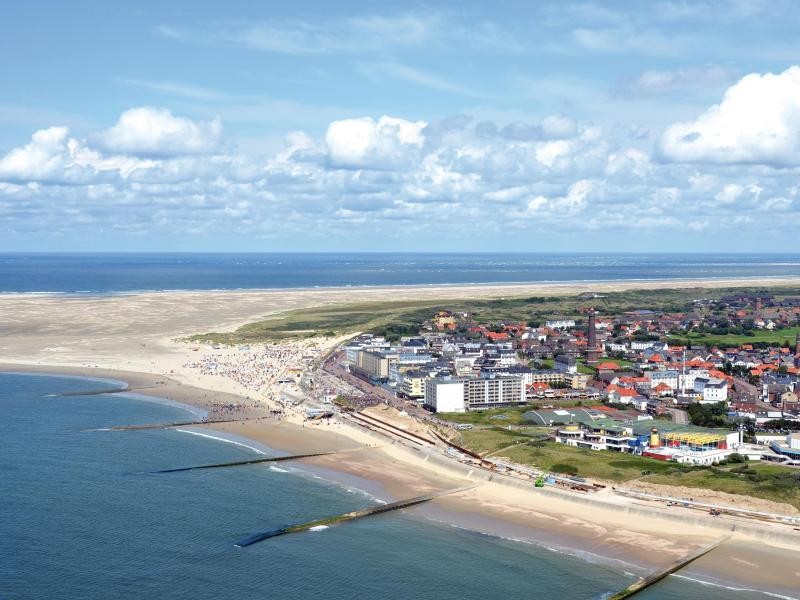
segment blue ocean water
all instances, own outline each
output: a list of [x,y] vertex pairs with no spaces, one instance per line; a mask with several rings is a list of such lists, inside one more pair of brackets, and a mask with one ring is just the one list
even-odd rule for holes
[[800,254],[572,254],[564,253],[542,254],[343,253],[291,254],[155,254],[0,254],[0,293],[17,292],[106,293],[154,290],[245,289],[407,285],[478,284],[519,282],[641,280],[687,278],[691,279],[800,276]]
[[[0,374],[0,596],[3,600],[143,598],[227,599],[276,598],[291,600],[533,598],[601,599],[633,579],[621,571],[528,544],[480,535],[426,520],[412,509],[327,529],[273,539],[242,550],[233,542],[257,530],[369,506],[375,502],[366,495],[314,477],[297,470],[259,466],[160,475],[144,474],[155,469],[252,457],[252,449],[172,430],[86,432],[91,428],[186,419],[185,409],[121,396],[61,396],[53,394],[107,388],[107,383],[73,378]],[[758,598],[760,594],[732,592],[671,577],[640,596],[650,600]]]

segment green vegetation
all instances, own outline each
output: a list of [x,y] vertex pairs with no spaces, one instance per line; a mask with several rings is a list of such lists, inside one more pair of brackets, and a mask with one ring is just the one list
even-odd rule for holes
[[463,445],[482,454],[507,448],[498,454],[520,464],[530,465],[543,470],[568,475],[575,475],[594,479],[621,482],[637,479],[656,484],[691,487],[750,496],[778,502],[786,502],[800,509],[800,471],[777,465],[747,461],[740,455],[733,455],[721,465],[710,467],[689,466],[609,451],[586,450],[552,442],[538,441],[523,432],[494,428],[463,431]]
[[691,332],[687,334],[676,335],[669,338],[671,343],[685,345],[702,345],[724,347],[734,347],[747,344],[765,343],[771,345],[791,345],[800,331],[800,326],[776,330],[752,330],[752,335],[726,334],[722,335],[707,333],[701,333]]
[[773,419],[775,420],[766,421],[762,426],[764,430],[781,431],[800,431],[800,424],[796,421],[785,419]]
[[[228,344],[251,343],[325,335],[331,336],[359,332],[370,332],[393,339],[418,333],[423,322],[439,310],[470,313],[475,323],[518,322],[542,322],[549,317],[560,316],[583,319],[580,309],[590,306],[596,307],[601,314],[619,314],[642,307],[665,312],[680,312],[690,309],[692,300],[699,298],[717,298],[734,292],[743,293],[762,291],[748,288],[732,288],[711,290],[698,288],[661,290],[633,290],[604,294],[602,298],[586,299],[576,295],[464,300],[441,300],[355,302],[313,307],[282,312],[264,320],[246,325],[231,333],[208,333],[192,336],[189,341]],[[761,334],[782,334],[780,341],[792,330],[787,329],[780,332],[757,332]],[[799,290],[781,289],[782,294],[799,294]],[[747,337],[748,342],[759,339]]]
[[[504,427],[508,425],[530,425],[523,418],[524,413],[537,409],[538,404],[527,404],[521,406],[471,411],[462,413],[436,413],[438,418],[452,423],[469,424],[477,426],[497,426]],[[564,402],[553,399],[549,399],[542,402],[562,408],[584,406],[581,400]]]
[[533,445],[526,445],[512,448],[501,454],[516,462],[533,466],[547,471],[613,481],[624,481],[641,477],[644,472],[667,472],[672,469],[684,467],[644,457],[634,456],[611,451],[604,451],[581,449],[554,442],[547,442]]
[[245,325],[230,333],[209,333],[192,336],[188,341],[226,344],[238,344],[302,338],[320,335],[332,336],[361,331],[371,331],[394,338],[418,333],[421,323],[435,312],[436,304],[429,301],[373,302],[329,305],[312,308],[292,310],[277,314],[267,319]]
[[498,428],[489,428],[491,429],[470,430],[462,432],[462,445],[482,455],[496,451],[505,448],[514,444],[525,443],[531,440],[531,437],[524,433]]
[[525,412],[531,410],[531,406],[519,406],[521,407],[500,408],[477,411],[472,411],[461,413],[438,413],[436,416],[440,419],[455,423],[492,426],[521,425],[526,423],[522,417]]
[[723,467],[697,468],[687,470],[656,474],[646,477],[644,481],[659,484],[700,488],[755,497],[778,502],[786,502],[800,509],[800,471],[785,467],[756,462],[732,463]]
[[695,403],[688,405],[687,410],[690,421],[693,425],[712,428],[717,427],[723,427],[728,421],[727,413],[728,409],[726,402],[719,402],[712,404],[705,404]]

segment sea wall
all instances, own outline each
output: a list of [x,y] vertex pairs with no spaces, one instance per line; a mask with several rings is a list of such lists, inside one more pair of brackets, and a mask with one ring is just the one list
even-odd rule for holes
[[[735,525],[729,521],[703,513],[695,515],[677,514],[666,509],[662,510],[621,503],[607,502],[597,496],[563,491],[549,487],[537,488],[531,482],[457,462],[432,451],[420,451],[426,458],[427,462],[458,473],[473,481],[488,481],[512,488],[524,490],[531,493],[557,498],[562,501],[580,504],[614,512],[651,518],[709,529],[710,536],[714,532],[730,532]],[[800,532],[794,531],[787,526],[784,530],[778,529],[779,525],[766,524],[762,525],[736,522],[735,533],[760,541],[782,544],[800,544]]]

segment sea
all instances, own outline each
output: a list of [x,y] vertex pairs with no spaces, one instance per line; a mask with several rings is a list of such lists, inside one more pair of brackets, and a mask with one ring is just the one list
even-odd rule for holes
[[[116,425],[174,422],[197,418],[196,409],[129,394],[87,394],[109,388],[110,382],[91,379],[0,373],[0,600],[106,600],[110,598],[149,598],[236,600],[276,598],[289,600],[541,598],[602,599],[636,579],[625,567],[546,547],[455,528],[442,519],[432,520],[418,507],[314,531],[274,538],[242,549],[234,543],[258,531],[375,505],[380,500],[356,485],[336,483],[293,462],[166,474],[152,473],[161,469],[253,458],[273,452],[240,439],[183,429],[110,431]],[[766,598],[762,593],[707,586],[690,579],[670,577],[640,595],[641,600],[703,598],[708,600]]]
[[795,254],[581,253],[495,254],[491,253],[139,253],[42,254],[0,254],[0,293],[19,293],[106,294],[170,290],[224,290],[361,286],[441,285],[550,282],[637,281],[676,279],[775,278],[800,276],[800,254]]

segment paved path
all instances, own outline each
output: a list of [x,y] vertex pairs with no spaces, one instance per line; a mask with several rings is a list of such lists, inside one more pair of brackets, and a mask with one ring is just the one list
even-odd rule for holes
[[672,408],[668,409],[672,416],[673,423],[683,425],[687,425],[689,422],[688,413],[683,410]]

